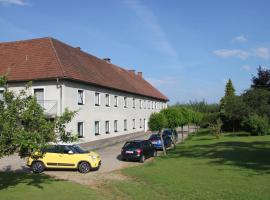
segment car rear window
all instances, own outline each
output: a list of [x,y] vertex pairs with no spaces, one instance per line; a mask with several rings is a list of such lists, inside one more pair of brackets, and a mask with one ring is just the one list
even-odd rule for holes
[[141,147],[141,143],[137,142],[128,142],[124,145],[125,149],[126,147],[131,148],[140,148]]

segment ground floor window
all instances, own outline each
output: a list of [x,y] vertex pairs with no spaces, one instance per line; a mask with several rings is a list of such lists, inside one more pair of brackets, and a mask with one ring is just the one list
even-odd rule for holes
[[105,131],[107,135],[110,131],[110,128],[109,121],[105,121]]
[[114,120],[114,132],[118,132],[118,126],[117,128],[118,124],[118,121],[116,120]]
[[77,125],[77,133],[79,138],[82,138],[84,135],[84,123],[82,122],[78,122]]
[[124,123],[124,131],[127,131],[127,120],[125,118]]
[[4,90],[0,90],[0,101],[4,101]]
[[131,120],[133,121],[133,129],[135,129],[136,128],[135,123],[135,119]]
[[95,121],[95,135],[100,135],[100,122],[99,121]]

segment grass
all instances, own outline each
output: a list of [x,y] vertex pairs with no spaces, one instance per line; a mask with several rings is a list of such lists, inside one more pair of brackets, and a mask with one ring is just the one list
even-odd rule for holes
[[3,171],[0,175],[0,200],[30,200],[34,199],[43,200],[71,200],[78,199],[83,200],[96,199],[94,200],[106,199],[106,198],[88,187],[65,181],[57,180],[51,178],[45,175],[18,173],[7,172],[3,173]]
[[142,166],[124,169],[122,172],[131,178],[124,181],[112,181],[105,183],[95,190],[78,184],[52,179],[43,175],[38,175],[11,173],[0,173],[0,199],[42,199],[116,199],[145,199],[149,200],[154,199],[211,200],[233,199],[238,200],[270,200],[270,136],[246,136],[240,133],[241,137],[228,134],[218,139],[208,135],[205,129],[202,135],[194,136],[183,144],[178,145],[175,151],[169,151],[167,157],[158,157],[153,161]]
[[235,136],[225,136],[217,139],[204,133],[203,136],[196,136],[189,140],[183,145],[179,145],[175,151],[170,151],[167,158],[158,158],[153,162],[141,167],[130,168],[123,170],[123,173],[133,177],[134,181],[111,183],[110,187],[114,188],[114,191],[118,191],[123,195],[124,194],[131,199],[170,199],[193,200],[197,199],[204,200],[215,199],[223,199],[252,200],[256,199],[263,200],[270,200],[270,194],[270,136],[243,136],[239,137]]

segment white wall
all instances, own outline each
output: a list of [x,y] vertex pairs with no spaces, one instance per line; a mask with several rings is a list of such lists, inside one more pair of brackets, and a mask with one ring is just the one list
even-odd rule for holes
[[[77,122],[84,122],[84,137],[80,139],[80,142],[87,142],[121,135],[143,131],[145,131],[143,121],[146,120],[146,127],[151,113],[158,112],[167,105],[166,103],[153,99],[114,90],[108,89],[101,87],[68,81],[60,81],[62,88],[62,109],[60,104],[61,96],[61,87],[57,86],[57,81],[39,81],[33,82],[32,86],[29,91],[33,93],[34,88],[43,88],[45,93],[45,100],[52,100],[57,102],[57,115],[61,115],[61,109],[63,112],[65,107],[72,111],[77,110],[78,112],[74,118],[67,126],[67,131],[77,133]],[[140,108],[139,100],[145,102],[152,101],[159,102],[159,108],[149,108],[144,105]],[[77,95],[78,89],[84,89],[85,100],[84,105],[78,105],[77,100]],[[25,87],[25,83],[9,83],[9,87],[18,92]],[[100,122],[100,135],[96,136],[94,124],[95,120]],[[95,93],[100,92],[100,106],[95,106]],[[105,94],[110,94],[110,107],[106,107],[105,102]],[[110,134],[105,133],[105,121],[110,121]],[[114,120],[118,120],[118,132],[114,132]],[[118,107],[114,107],[114,95],[118,96]],[[124,119],[127,119],[127,131],[124,131]],[[127,108],[124,108],[124,97],[127,97]],[[132,119],[135,119],[136,125],[135,129],[133,129]],[[136,103],[135,108],[133,108],[133,97]],[[142,126],[140,129],[140,118],[142,121]]]
[[[159,108],[149,109],[144,107],[140,108],[139,100],[145,101],[146,100],[157,101],[153,99],[147,98],[137,95],[130,94],[123,92],[117,91],[95,86],[77,83],[69,81],[65,81],[63,89],[63,106],[68,108],[72,110],[78,110],[78,113],[69,125],[68,127],[68,131],[77,132],[77,122],[84,122],[84,138],[81,139],[82,142],[91,141],[132,133],[142,131],[144,131],[143,122],[144,118],[146,121],[146,126],[151,113],[160,111],[162,107],[161,103],[163,103],[165,107],[166,105],[162,102],[159,102]],[[77,100],[77,93],[78,89],[83,89],[85,97],[85,105],[78,105]],[[99,120],[100,124],[100,135],[96,136],[95,131],[94,122]],[[100,93],[100,106],[95,106],[95,95],[96,91]],[[110,133],[108,134],[105,133],[105,121],[110,121]],[[110,94],[110,107],[106,107],[105,98],[105,94]],[[118,120],[118,132],[114,132],[114,120]],[[118,96],[118,107],[114,107],[114,95]],[[127,108],[124,108],[124,97],[127,97],[127,101],[128,103]],[[124,131],[124,119],[127,119],[127,131]],[[136,128],[133,130],[132,120],[135,119],[136,124]],[[133,98],[135,98],[135,108],[133,108]],[[142,121],[142,126],[140,129],[140,118]]]

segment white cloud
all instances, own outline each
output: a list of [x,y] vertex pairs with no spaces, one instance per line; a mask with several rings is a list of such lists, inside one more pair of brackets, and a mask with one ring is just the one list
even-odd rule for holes
[[23,0],[0,0],[0,4],[5,5],[16,5],[21,6],[30,5],[27,1]]
[[251,69],[252,68],[248,65],[245,65],[241,67],[244,69],[244,70],[249,72]]
[[246,51],[237,49],[218,49],[220,50],[216,50],[212,52],[217,56],[225,58],[230,57],[237,57],[244,60],[248,58],[250,55],[250,53]]
[[255,51],[255,55],[266,60],[270,58],[270,52],[269,48],[261,47],[259,48],[257,48],[253,51]]
[[154,13],[144,5],[141,1],[137,0],[126,0],[125,3],[129,6],[148,28],[152,33],[154,37],[153,36],[153,40],[159,49],[160,49],[165,53],[170,56],[177,59],[177,55],[176,51],[173,46],[168,39],[165,32],[159,23]]
[[236,37],[233,39],[233,41],[243,43],[243,42],[247,42],[247,37],[243,35],[240,35]]

